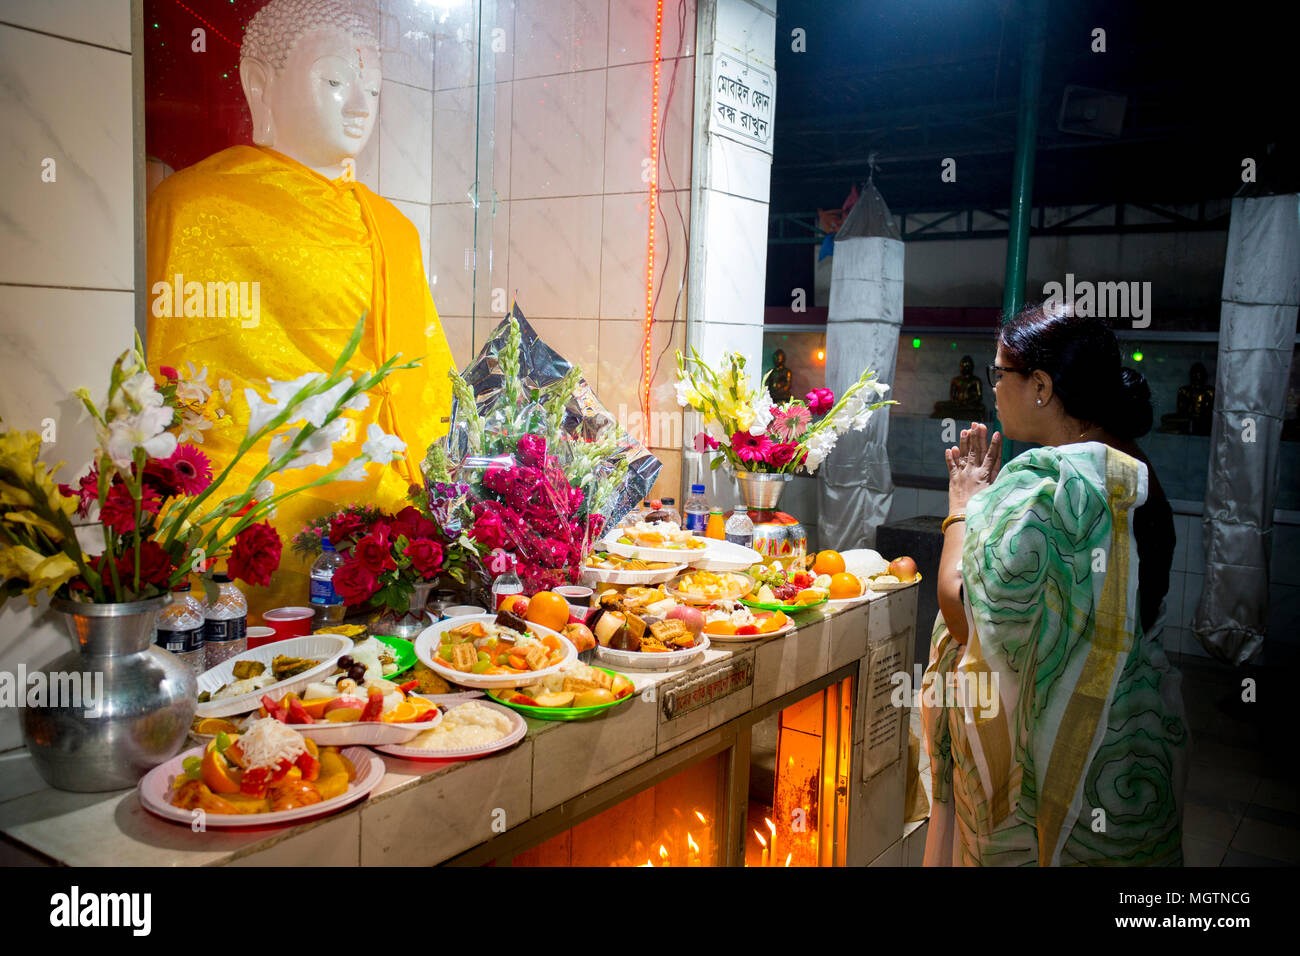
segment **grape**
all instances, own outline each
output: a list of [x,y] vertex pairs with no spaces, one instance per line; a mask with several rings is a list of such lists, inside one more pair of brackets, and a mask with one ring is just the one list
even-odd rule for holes
[[349,667],[348,676],[359,684],[365,680],[366,669],[363,664],[355,663]]
[[345,671],[350,670],[354,663],[353,658],[349,655],[343,655],[338,659],[337,666]]

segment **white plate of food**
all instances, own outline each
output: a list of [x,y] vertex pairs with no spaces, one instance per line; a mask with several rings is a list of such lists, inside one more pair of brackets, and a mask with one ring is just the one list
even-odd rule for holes
[[[353,647],[352,639],[334,634],[318,634],[273,642],[241,653],[203,672],[197,679],[199,693],[228,695],[197,704],[196,715],[200,717],[224,717],[244,713],[258,708],[263,694],[278,700],[288,692],[296,692],[333,671],[338,658]],[[315,665],[280,680],[274,680],[273,667],[276,658],[319,661]],[[238,680],[235,676],[235,669],[242,661],[263,665],[263,674]]]
[[599,644],[596,649],[596,660],[613,667],[642,670],[663,670],[681,666],[691,662],[709,648],[710,642],[708,636],[701,634],[692,647],[671,651],[641,651],[621,650]]
[[[705,624],[705,634],[712,643],[745,642],[757,641],[790,633],[798,626],[791,616],[782,612],[750,608],[734,600],[722,602],[704,610]],[[786,618],[785,624],[773,630],[748,633],[750,627],[761,628],[763,622],[778,614]],[[715,628],[721,624],[728,624],[737,630],[732,633],[722,633]]]
[[[185,776],[184,762],[190,758],[202,759],[206,746],[190,749],[155,767],[141,779],[138,785],[139,799],[146,810],[164,819],[189,826],[199,819],[199,809],[203,809],[202,820],[206,829],[263,827],[290,824],[336,812],[365,798],[381,781],[386,771],[382,760],[363,747],[349,747],[340,752],[355,767],[355,778],[348,782],[346,790],[337,796],[288,809],[259,812],[219,812],[214,808],[226,799],[223,794],[212,794],[212,803],[199,802],[192,808],[173,804],[172,799],[178,792],[175,785],[177,778]],[[278,800],[293,803],[278,795],[267,800],[272,807]]]
[[892,591],[904,588],[920,582],[923,578],[919,570],[912,580],[902,581],[891,575],[878,575],[868,580],[868,588],[873,591],[882,592]]
[[[521,741],[527,732],[527,723],[521,715],[507,707],[484,699],[459,702],[448,710],[438,731],[426,737],[422,735],[402,745],[390,744],[376,746],[377,751],[391,756],[414,760],[460,760],[474,758],[506,749]],[[464,740],[473,740],[501,731],[501,736],[462,746],[446,746]],[[503,717],[504,721],[485,715],[483,711]],[[463,707],[472,707],[468,712]]]
[[[486,613],[481,615],[466,615],[443,620],[421,632],[414,644],[418,659],[449,682],[478,689],[523,686],[558,671],[566,664],[576,659],[577,651],[573,643],[554,630],[534,623],[528,623],[529,640],[518,642],[519,633],[495,624],[496,615]],[[529,653],[536,647],[545,647],[542,643],[548,636],[558,640],[558,658],[556,648],[546,648],[545,665],[522,671],[514,671],[499,664],[491,665],[479,674],[455,665],[481,666],[483,653],[501,653],[494,648],[504,644],[516,648],[521,642]],[[458,631],[467,636],[476,624],[483,635],[451,643],[451,660],[440,655],[444,633]],[[471,642],[476,661],[469,665],[467,651],[456,651],[454,646]],[[487,643],[494,638],[497,643],[494,647]]]
[[687,565],[679,561],[647,561],[605,552],[593,552],[583,565],[581,583],[593,587],[599,584],[618,586],[652,585],[667,582],[686,569]]
[[681,602],[693,604],[711,604],[720,600],[735,600],[747,596],[754,587],[754,581],[749,575],[738,572],[718,572],[694,569],[685,573],[671,583],[668,590],[670,595]]
[[743,572],[763,560],[763,556],[756,550],[724,540],[714,539],[708,539],[708,548],[702,558],[691,563],[696,570],[719,572]]

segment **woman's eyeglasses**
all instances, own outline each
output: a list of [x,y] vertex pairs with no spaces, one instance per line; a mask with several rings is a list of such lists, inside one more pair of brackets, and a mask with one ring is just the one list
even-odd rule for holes
[[986,368],[987,378],[991,387],[996,388],[1001,379],[1003,373],[1012,372],[1022,374],[1029,374],[1031,370],[990,364]]

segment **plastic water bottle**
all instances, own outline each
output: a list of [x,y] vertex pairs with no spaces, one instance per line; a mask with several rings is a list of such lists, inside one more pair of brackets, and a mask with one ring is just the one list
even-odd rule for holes
[[503,604],[506,604],[517,595],[522,595],[524,589],[522,582],[512,566],[494,578],[491,589],[493,611],[500,611]]
[[685,520],[684,529],[690,531],[698,536],[704,536],[707,527],[710,510],[704,494],[705,486],[701,484],[691,484],[691,494],[684,506]]
[[155,640],[157,646],[174,654],[190,666],[197,676],[206,669],[206,656],[204,647],[205,607],[192,595],[190,582],[187,578],[173,588],[171,602],[158,613]]
[[345,561],[337,552],[328,537],[322,537],[322,551],[310,570],[310,590],[309,603],[314,613],[313,629],[343,622],[346,607],[332,584],[333,575]]
[[747,507],[742,505],[736,507],[725,525],[725,539],[729,542],[748,548],[752,548],[754,539],[754,526],[747,513]]
[[206,607],[203,637],[206,669],[247,651],[247,601],[243,594],[225,572],[215,574],[213,580],[218,586],[218,596]]
[[682,517],[675,506],[675,499],[671,497],[666,497],[661,499],[661,509],[667,513],[669,521],[680,527],[682,522]]

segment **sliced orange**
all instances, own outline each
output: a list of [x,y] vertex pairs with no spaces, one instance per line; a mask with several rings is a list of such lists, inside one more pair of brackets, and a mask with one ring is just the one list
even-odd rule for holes
[[769,614],[763,615],[755,615],[759,620],[759,629],[760,633],[770,633],[778,631],[786,625],[788,619],[784,613],[780,611],[776,611]]
[[205,735],[215,735],[220,733],[237,734],[240,730],[233,722],[220,718],[203,718],[197,725],[196,732]]
[[230,768],[225,758],[215,750],[215,741],[205,750],[201,765],[201,780],[215,793],[237,793],[240,789],[239,772]]
[[390,711],[383,714],[381,718],[382,722],[401,723],[409,722],[415,718],[418,712],[416,706],[408,700],[404,700]]
[[302,701],[305,712],[314,719],[320,719],[324,717],[325,708],[333,698],[326,697],[324,698],[316,698]]
[[704,628],[704,633],[708,634],[731,635],[736,634],[737,630],[736,626],[727,621],[715,621],[707,623]]

